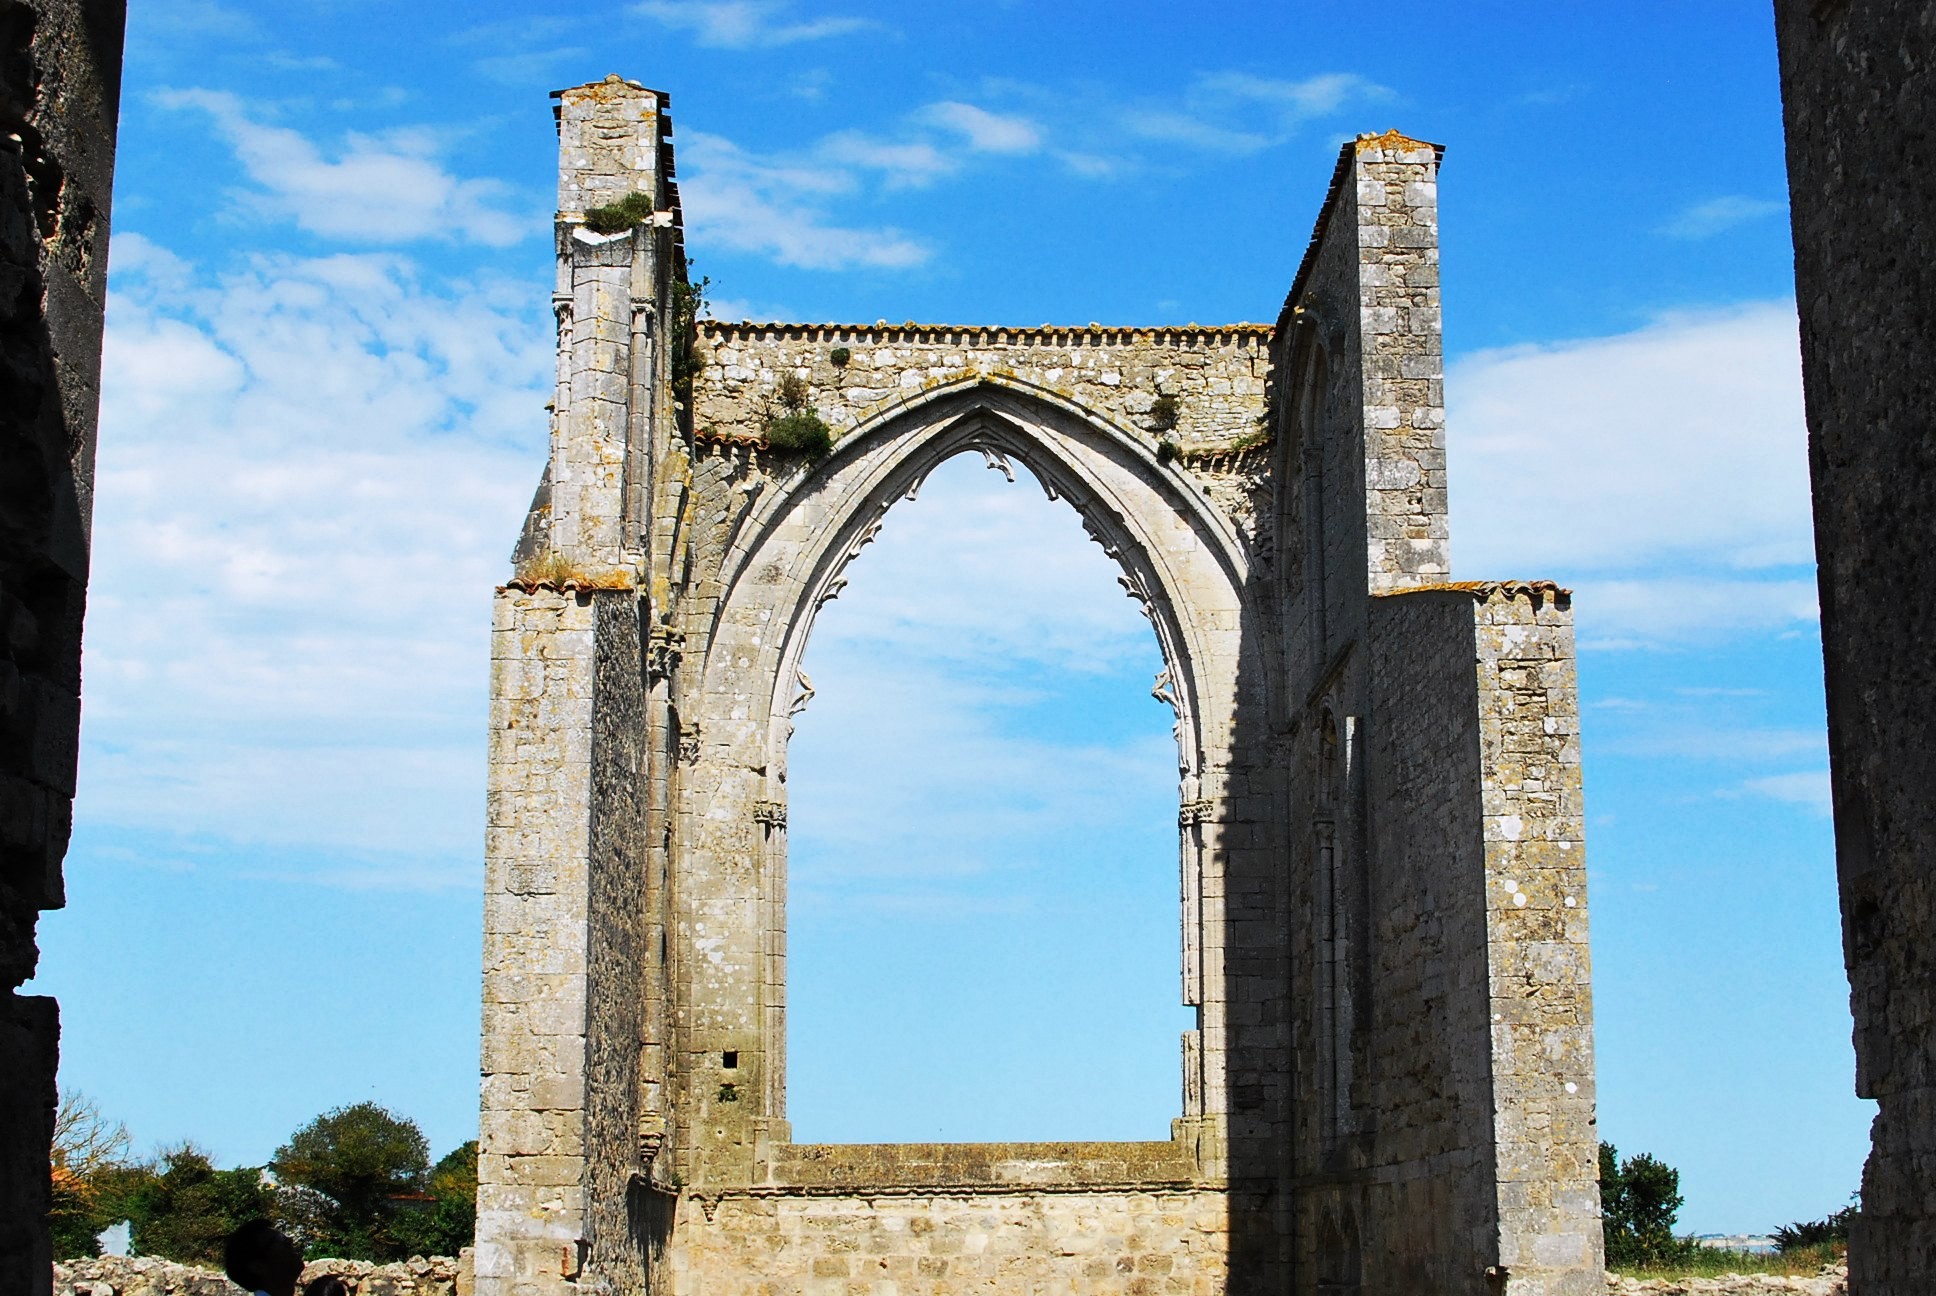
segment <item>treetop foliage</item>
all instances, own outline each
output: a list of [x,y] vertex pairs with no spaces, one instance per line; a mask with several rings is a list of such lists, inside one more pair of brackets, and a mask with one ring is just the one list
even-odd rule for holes
[[97,1233],[122,1220],[130,1221],[133,1253],[219,1266],[223,1238],[248,1218],[266,1217],[303,1246],[306,1256],[382,1261],[432,1254],[455,1255],[474,1235],[477,1144],[467,1142],[430,1167],[427,1142],[416,1124],[368,1101],[330,1110],[297,1129],[268,1166],[217,1170],[206,1152],[189,1143],[170,1147],[145,1162],[129,1158],[126,1130],[101,1118],[94,1105],[78,1095],[64,1095],[57,1127],[50,1225],[58,1258],[98,1254]]

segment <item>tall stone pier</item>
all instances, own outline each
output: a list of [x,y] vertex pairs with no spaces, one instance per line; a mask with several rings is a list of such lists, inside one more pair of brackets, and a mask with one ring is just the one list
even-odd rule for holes
[[82,625],[86,593],[112,181],[126,0],[7,0],[0,8],[0,342],[0,1101],[0,1292],[38,1294],[52,1289],[47,1219],[59,1036],[58,1004],[50,997],[16,993],[37,969],[37,916],[64,905],[63,863],[69,839],[78,755]]
[[[617,1293],[1356,1292],[1579,1294],[1603,1291],[1579,757],[1570,598],[1548,582],[1450,583],[1436,217],[1439,149],[1392,132],[1345,144],[1290,296],[1271,324],[1088,328],[723,322],[691,318],[666,95],[615,77],[559,94],[558,367],[550,456],[494,620],[477,1292],[480,1296]],[[1117,1143],[823,1145],[794,1143],[786,1116],[787,740],[811,692],[798,667],[816,616],[891,510],[946,458],[973,451],[999,469],[1018,463],[1078,512],[1154,625],[1176,721],[1180,996],[1196,1019],[1178,1043],[1178,1105],[1169,1140]],[[767,435],[786,409],[810,409],[832,432],[831,450],[790,449]]]
[[1823,636],[1837,864],[1853,1018],[1857,1092],[1879,1104],[1850,1248],[1852,1296],[1919,1296],[1936,1290],[1936,616],[1926,592],[1936,572],[1936,534],[1928,503],[1936,491],[1936,2],[1927,0],[1778,0],[1775,9],[1780,52]]

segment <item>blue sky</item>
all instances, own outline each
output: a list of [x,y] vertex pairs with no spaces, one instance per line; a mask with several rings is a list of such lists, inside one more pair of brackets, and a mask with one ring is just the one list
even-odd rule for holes
[[[487,605],[543,461],[554,144],[547,92],[616,71],[672,93],[691,252],[723,316],[1147,323],[1275,318],[1343,138],[1392,126],[1448,144],[1441,204],[1456,575],[1557,578],[1577,588],[1604,1136],[1682,1168],[1688,1229],[1757,1229],[1835,1209],[1856,1185],[1870,1110],[1855,1098],[1834,898],[1816,619],[1773,41],[1765,5],[1152,5],[839,6],[764,0],[558,5],[140,0],[129,18],[78,816],[66,911],[44,918],[41,989],[63,998],[65,1077],[150,1145],[192,1137],[227,1162],[256,1162],[324,1107],[371,1097],[421,1121],[437,1152],[473,1135]],[[1159,1137],[1176,1106],[1174,782],[1152,638],[1067,509],[957,463],[893,517],[808,650],[818,693],[793,745],[793,1120],[805,1138]]]

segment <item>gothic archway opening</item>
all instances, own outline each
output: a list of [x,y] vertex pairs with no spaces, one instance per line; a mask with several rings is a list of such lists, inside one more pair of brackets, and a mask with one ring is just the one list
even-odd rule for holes
[[787,1113],[800,1143],[1164,1139],[1181,1108],[1177,1039],[1197,1023],[1178,988],[1177,751],[1172,710],[1149,697],[1164,662],[1150,624],[1116,581],[1121,568],[1087,536],[1073,508],[1047,498],[1020,463],[990,473],[972,452],[943,462],[852,565],[841,598],[818,611],[802,665],[815,693],[788,743]]

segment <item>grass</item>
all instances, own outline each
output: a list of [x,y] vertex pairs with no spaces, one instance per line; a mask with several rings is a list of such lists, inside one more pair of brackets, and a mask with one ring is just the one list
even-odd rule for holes
[[1756,1254],[1705,1247],[1692,1248],[1686,1255],[1654,1265],[1632,1266],[1608,1262],[1609,1271],[1628,1277],[1650,1279],[1712,1278],[1727,1274],[1751,1275],[1756,1274],[1809,1277],[1819,1274],[1826,1265],[1846,1263],[1846,1246],[1831,1243],[1794,1249],[1777,1254]]
[[583,589],[627,589],[633,586],[632,574],[615,568],[600,572],[581,570],[555,551],[547,550],[516,564],[513,580],[521,584],[562,589],[570,582]]

